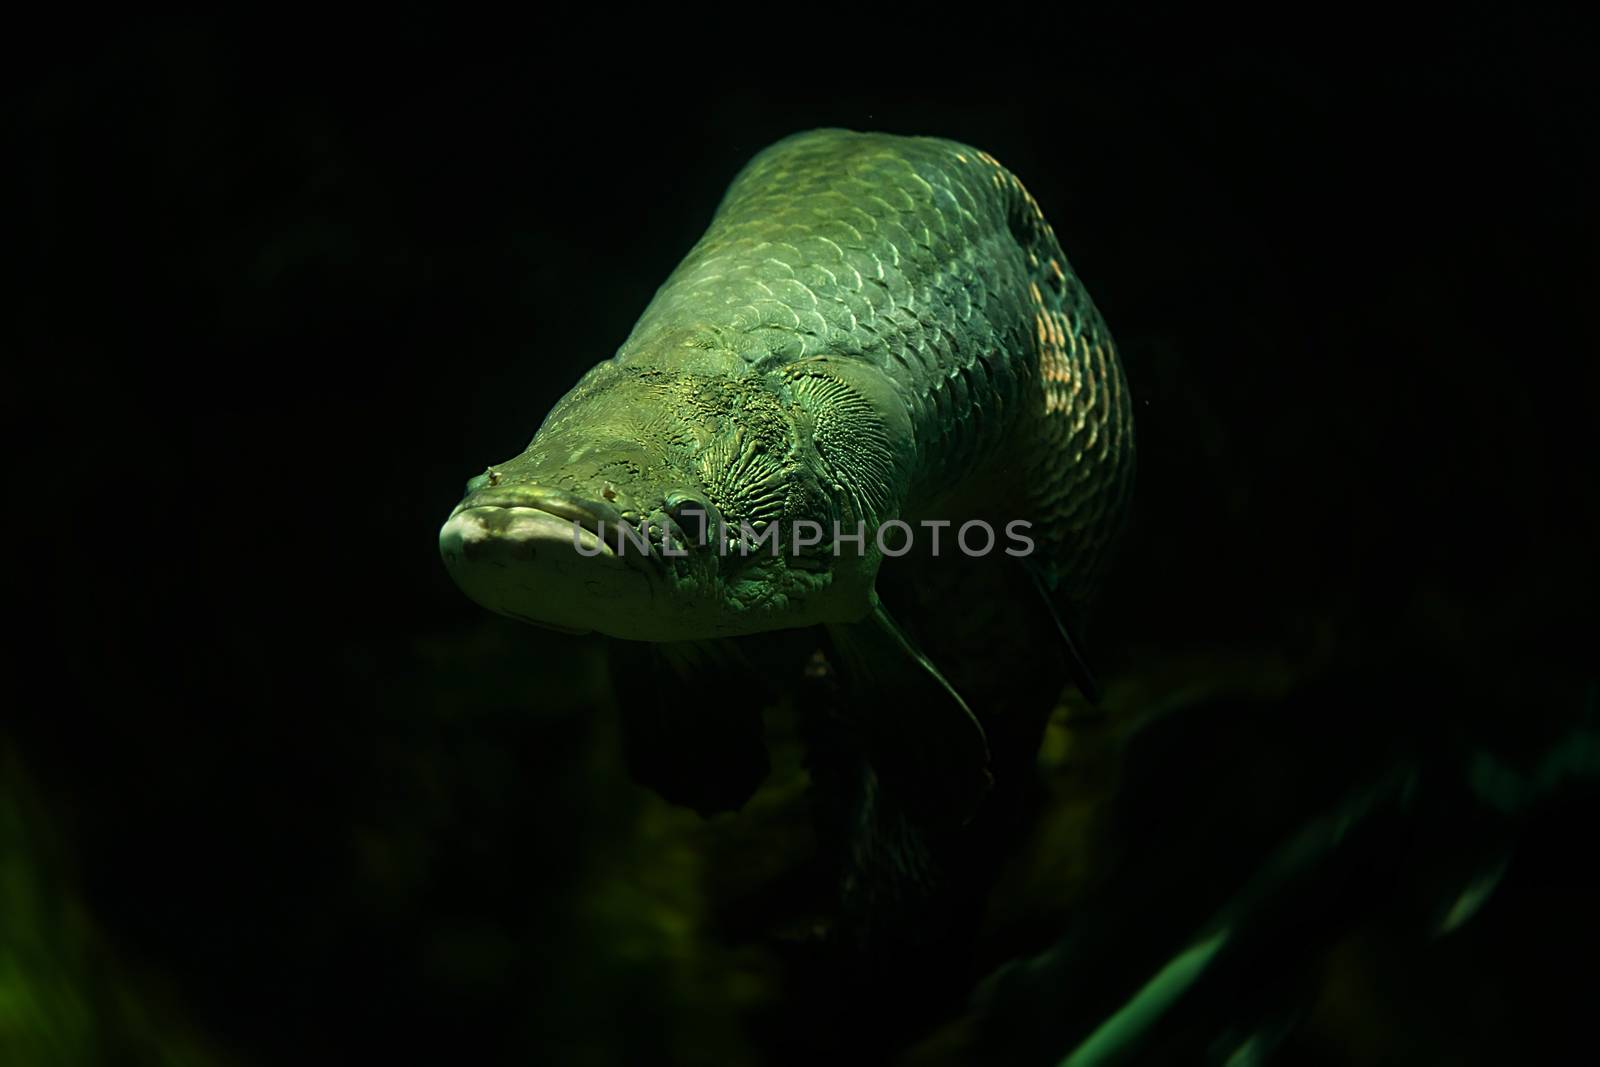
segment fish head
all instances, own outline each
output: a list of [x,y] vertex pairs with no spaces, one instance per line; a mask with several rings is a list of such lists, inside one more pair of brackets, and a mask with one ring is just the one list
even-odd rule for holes
[[478,604],[504,615],[559,630],[649,641],[700,640],[855,619],[870,612],[872,579],[880,560],[872,541],[835,543],[834,522],[851,532],[861,508],[819,447],[818,429],[828,418],[821,387],[798,385],[792,374],[732,375],[612,363],[601,363],[555,406],[525,452],[474,477],[440,532],[441,555],[457,585]]

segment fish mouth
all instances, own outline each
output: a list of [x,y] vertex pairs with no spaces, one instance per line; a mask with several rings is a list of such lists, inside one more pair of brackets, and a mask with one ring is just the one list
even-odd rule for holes
[[586,633],[596,629],[609,630],[608,620],[619,613],[637,611],[649,602],[652,591],[650,577],[633,559],[620,554],[613,539],[623,517],[614,506],[545,487],[520,486],[488,488],[469,493],[450,514],[439,533],[440,554],[454,581],[473,601],[500,614],[568,633]]
[[[465,512],[492,508],[504,512],[536,512],[564,520],[593,535],[608,552],[612,547],[601,534],[603,529],[611,534],[613,540],[623,521],[622,513],[608,502],[591,500],[553,488],[534,486],[511,486],[480,489],[468,494],[452,511],[449,522]],[[582,535],[572,533],[575,539]]]

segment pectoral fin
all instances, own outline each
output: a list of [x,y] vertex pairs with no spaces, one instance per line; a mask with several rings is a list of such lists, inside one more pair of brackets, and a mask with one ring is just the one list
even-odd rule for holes
[[908,814],[931,824],[964,824],[972,818],[992,785],[987,737],[969,706],[875,596],[872,614],[860,623],[829,627],[830,637],[852,679],[867,732],[873,766],[885,787],[893,790]]
[[1023,560],[1022,564],[1032,580],[1046,606],[1064,645],[1067,668],[1079,690],[1090,704],[1098,704],[1101,697],[1101,689],[1080,651],[1080,644],[1075,640],[1069,627],[1063,618],[1053,589],[1054,581],[1029,560]]
[[611,647],[612,676],[622,721],[624,749],[632,778],[670,802],[692,808],[704,816],[741,808],[767,776],[770,766],[764,736],[762,712],[769,701],[766,680],[731,641],[654,643],[614,641]]

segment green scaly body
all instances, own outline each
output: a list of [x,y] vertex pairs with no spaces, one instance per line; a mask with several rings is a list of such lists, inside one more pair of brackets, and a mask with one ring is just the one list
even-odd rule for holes
[[[1135,462],[1129,396],[1109,333],[1035,202],[1016,178],[985,153],[947,140],[820,129],[788,138],[758,154],[732,183],[707,232],[660,289],[617,355],[592,370],[552,412],[525,455],[497,469],[502,490],[519,482],[549,485],[593,500],[608,484],[631,515],[646,515],[661,502],[632,487],[666,485],[658,467],[694,481],[729,524],[812,518],[823,524],[991,516],[1032,521],[1040,564],[1074,616],[1085,607],[1127,507]],[[817,571],[792,568],[729,577],[722,594],[742,610],[759,603],[778,625],[814,588]],[[719,595],[698,572],[682,583],[701,598]],[[595,448],[599,436],[639,447]]]

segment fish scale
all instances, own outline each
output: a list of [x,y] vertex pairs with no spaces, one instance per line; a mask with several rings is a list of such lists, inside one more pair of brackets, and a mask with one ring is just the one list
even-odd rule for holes
[[955,497],[984,499],[988,511],[1033,521],[1046,568],[1072,605],[1086,604],[1126,511],[1135,466],[1131,403],[1111,336],[1034,200],[1017,178],[986,153],[952,141],[822,129],[785,139],[757,155],[733,181],[705,235],[661,287],[615,360],[658,359],[663,337],[686,328],[709,335],[760,374],[818,355],[870,363],[890,376],[911,414],[915,442],[914,483],[900,497],[908,518]]

